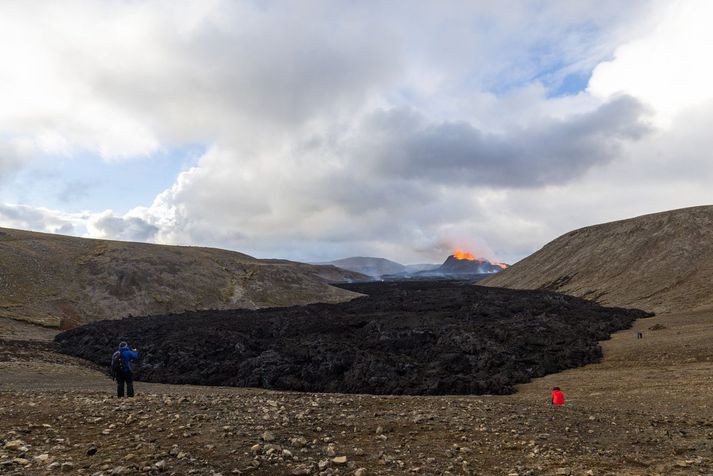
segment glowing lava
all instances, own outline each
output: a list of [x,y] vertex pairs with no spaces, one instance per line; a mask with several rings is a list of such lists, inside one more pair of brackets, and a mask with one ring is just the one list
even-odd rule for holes
[[488,263],[494,266],[496,266],[502,269],[508,269],[509,265],[500,262],[496,262],[486,259],[481,259],[472,253],[458,249],[453,252],[453,257],[458,260],[475,261],[479,261],[484,263]]
[[456,259],[461,260],[475,261],[477,260],[476,256],[469,252],[463,251],[459,249],[458,249],[454,251],[453,255]]

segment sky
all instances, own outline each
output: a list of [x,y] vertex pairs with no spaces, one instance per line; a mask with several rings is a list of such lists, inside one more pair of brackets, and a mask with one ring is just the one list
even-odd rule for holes
[[398,1],[66,0],[59,2],[27,0],[0,3],[0,226],[87,237],[227,248],[260,257],[316,262],[355,256],[378,256],[406,263],[440,262],[457,247],[497,261],[514,263],[563,233],[580,227],[665,210],[713,203],[713,55],[713,2],[706,0],[455,1]]

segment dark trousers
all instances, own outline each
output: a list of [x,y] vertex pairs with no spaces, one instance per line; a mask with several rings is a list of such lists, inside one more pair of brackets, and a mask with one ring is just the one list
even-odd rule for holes
[[128,397],[134,397],[133,380],[133,372],[119,372],[116,377],[117,383],[117,394],[118,398],[124,397],[124,386],[126,383],[126,393]]

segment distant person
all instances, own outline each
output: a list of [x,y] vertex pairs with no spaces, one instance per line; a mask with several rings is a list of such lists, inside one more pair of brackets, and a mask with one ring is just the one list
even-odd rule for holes
[[126,395],[129,397],[134,397],[133,381],[134,379],[131,364],[131,360],[138,361],[138,354],[137,349],[130,349],[126,342],[121,342],[117,351],[112,356],[111,366],[112,372],[112,376],[117,382],[117,397],[120,398],[124,397],[124,386],[126,386]]
[[553,406],[564,406],[565,404],[565,398],[563,393],[560,389],[559,387],[553,387],[552,392],[552,397],[551,402]]
[[637,332],[637,339],[643,339],[643,333],[641,332]]

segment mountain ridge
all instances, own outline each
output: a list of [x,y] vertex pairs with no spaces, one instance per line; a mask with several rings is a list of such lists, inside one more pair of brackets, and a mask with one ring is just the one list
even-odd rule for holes
[[327,283],[365,280],[365,276],[330,266],[317,266],[282,260],[261,260],[242,253],[214,248],[164,245],[82,238],[12,229],[0,228],[0,318],[8,318],[54,328],[69,328],[92,321],[138,315],[149,315],[204,309],[251,309],[323,302],[342,302],[358,295],[332,286]]
[[330,265],[353,272],[357,272],[372,277],[379,277],[384,275],[404,273],[408,270],[407,266],[385,258],[375,257],[355,256],[326,262],[314,263],[316,265]]
[[506,270],[483,281],[481,285],[522,289],[546,289],[595,300],[601,304],[638,308],[659,312],[685,311],[713,307],[713,244],[710,239],[713,234],[713,206],[707,205],[661,212],[585,227],[568,232],[548,243],[541,249]]

